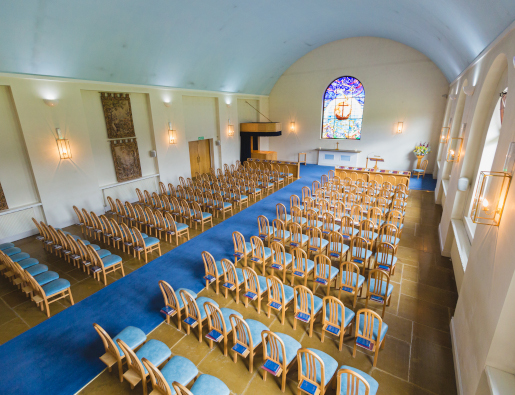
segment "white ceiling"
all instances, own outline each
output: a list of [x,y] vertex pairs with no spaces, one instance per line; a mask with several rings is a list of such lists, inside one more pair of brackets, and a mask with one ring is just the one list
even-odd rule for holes
[[0,71],[64,77],[101,81],[178,87],[206,90],[268,94],[281,74],[299,58],[319,46],[342,38],[368,36],[388,38],[415,48],[430,58],[451,81],[491,42],[515,19],[515,0],[235,0],[0,0]]

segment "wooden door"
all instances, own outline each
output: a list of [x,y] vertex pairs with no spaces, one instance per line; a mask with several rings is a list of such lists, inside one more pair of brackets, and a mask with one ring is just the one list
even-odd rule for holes
[[191,172],[192,179],[194,177],[196,172],[198,172],[201,174],[208,173],[211,167],[211,162],[210,141],[208,140],[189,141],[190,162]]

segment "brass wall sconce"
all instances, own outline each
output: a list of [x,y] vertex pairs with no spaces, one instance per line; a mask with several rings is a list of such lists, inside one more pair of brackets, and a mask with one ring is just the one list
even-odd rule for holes
[[440,142],[444,144],[448,142],[450,133],[450,127],[442,127]]
[[463,138],[457,137],[455,138],[451,138],[449,145],[449,147],[446,159],[447,162],[459,162],[459,161],[461,154],[462,146],[463,142]]
[[176,131],[172,129],[172,125],[170,121],[169,123],[169,127],[168,131],[169,139],[169,144],[172,145],[176,144]]
[[71,149],[69,140],[62,137],[61,132],[59,128],[55,128],[58,135],[58,137],[56,140],[57,145],[59,153],[60,159],[71,159],[72,157]]
[[474,198],[470,216],[474,223],[495,226],[499,226],[501,219],[512,177],[512,175],[506,172],[481,172],[479,178]]

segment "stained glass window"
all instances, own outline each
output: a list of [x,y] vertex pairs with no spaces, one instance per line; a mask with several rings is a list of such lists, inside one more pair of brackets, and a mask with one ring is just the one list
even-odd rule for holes
[[349,76],[344,76],[334,80],[328,87],[325,92],[323,102],[323,111],[322,134],[322,139],[348,139],[361,140],[361,133],[365,93],[362,83],[356,78]]

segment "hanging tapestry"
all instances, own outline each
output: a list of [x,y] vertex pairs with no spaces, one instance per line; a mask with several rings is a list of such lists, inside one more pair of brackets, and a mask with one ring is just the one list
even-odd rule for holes
[[129,94],[111,93],[101,93],[101,99],[105,118],[107,133],[109,139],[135,137],[135,132],[132,114]]
[[0,183],[0,210],[6,210],[8,209],[8,205],[1,185]]
[[122,182],[131,180],[142,177],[141,167],[137,142],[135,138],[129,140],[111,141],[111,148],[113,159],[117,180],[118,182]]
[[325,91],[323,101],[322,139],[348,139],[361,140],[361,134],[365,93],[363,85],[358,79],[349,76],[345,76],[336,79],[329,85]]

